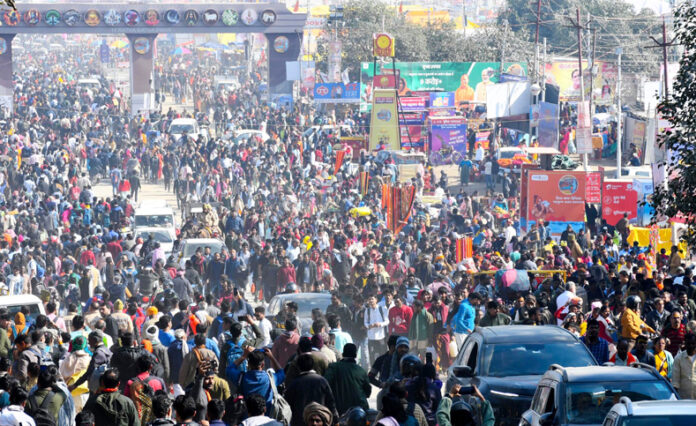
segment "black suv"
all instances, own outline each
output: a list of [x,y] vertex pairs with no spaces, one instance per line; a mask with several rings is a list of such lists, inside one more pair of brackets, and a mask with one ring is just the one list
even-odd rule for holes
[[497,424],[516,425],[522,413],[528,409],[540,378],[551,364],[557,364],[576,367],[593,366],[597,364],[589,350],[573,334],[562,328],[555,326],[531,326],[513,325],[478,328],[466,339],[453,364],[449,369],[446,387],[447,391],[457,382],[463,386],[476,385],[493,407]]
[[519,426],[571,425],[601,425],[605,417],[614,405],[620,402],[621,397],[628,397],[632,401],[678,399],[678,394],[667,380],[658,373],[655,368],[645,364],[635,363],[630,367],[620,366],[611,366],[566,368],[553,364],[541,379],[529,409],[522,416]]

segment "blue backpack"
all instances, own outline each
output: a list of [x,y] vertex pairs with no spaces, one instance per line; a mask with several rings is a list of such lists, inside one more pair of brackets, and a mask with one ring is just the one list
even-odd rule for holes
[[247,362],[245,359],[238,367],[233,363],[244,354],[243,346],[246,340],[241,335],[237,344],[236,344],[230,339],[225,345],[225,353],[226,365],[225,374],[228,380],[234,381],[235,378],[239,372],[245,372],[247,369]]

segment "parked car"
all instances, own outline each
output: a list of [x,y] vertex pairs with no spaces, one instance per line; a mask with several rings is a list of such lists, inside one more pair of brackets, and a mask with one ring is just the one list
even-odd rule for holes
[[574,335],[565,329],[555,326],[530,326],[514,325],[477,328],[464,342],[453,364],[448,370],[446,389],[449,390],[455,384],[466,386],[476,385],[493,407],[497,424],[508,425],[516,425],[522,413],[529,407],[541,376],[554,363],[574,367],[597,366],[596,361],[585,345]]
[[619,366],[610,366],[567,368],[557,365],[552,365],[540,380],[530,407],[522,416],[519,426],[568,425],[601,425],[610,409],[624,397],[628,397],[633,401],[678,399],[678,394],[667,380],[658,373],[654,367],[639,363],[636,363],[629,367]]
[[292,301],[298,304],[298,310],[297,315],[302,325],[301,335],[309,335],[312,322],[312,309],[319,308],[324,313],[331,302],[331,295],[328,293],[290,293],[288,294],[279,294],[273,297],[270,301],[266,312],[269,317],[275,317],[282,310],[286,303]]
[[27,324],[32,323],[38,315],[46,313],[42,302],[36,295],[19,295],[7,296],[8,295],[0,297],[0,307],[7,309],[12,319],[15,315],[22,307],[26,306],[29,312],[26,319]]
[[607,415],[602,426],[635,426],[656,425],[679,426],[688,426],[696,424],[696,401],[690,400],[674,400],[644,401],[634,402],[628,397],[621,397],[618,403],[614,405]]

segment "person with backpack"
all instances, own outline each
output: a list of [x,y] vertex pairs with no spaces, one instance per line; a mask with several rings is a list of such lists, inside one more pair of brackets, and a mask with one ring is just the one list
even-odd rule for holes
[[135,406],[142,425],[146,424],[155,418],[152,408],[152,399],[155,395],[157,391],[167,392],[167,388],[164,382],[161,378],[155,376],[150,373],[153,366],[152,358],[144,354],[137,359],[137,366],[139,373],[133,378],[128,381],[123,392],[124,396],[131,398]]
[[179,373],[178,382],[183,388],[185,388],[194,381],[196,372],[201,364],[205,363],[219,365],[218,360],[214,352],[206,348],[206,338],[205,334],[197,334],[194,338],[194,347],[184,356]]
[[110,365],[119,371],[119,380],[121,384],[121,389],[125,388],[129,380],[134,377],[139,373],[136,366],[137,360],[143,355],[147,355],[149,356],[147,351],[138,346],[133,334],[129,333],[123,333],[121,336],[121,346],[114,351]]
[[367,306],[365,312],[364,326],[367,328],[368,352],[369,357],[375,359],[386,350],[385,345],[386,337],[386,328],[389,324],[388,311],[385,307],[377,304],[377,298],[374,296],[370,296],[367,301]]
[[95,424],[102,426],[141,426],[140,420],[135,406],[131,399],[123,395],[119,391],[120,384],[118,372],[114,369],[110,369],[105,371],[100,380],[99,392],[95,395],[92,395],[85,406],[85,411],[89,411],[93,413],[95,417]]
[[244,352],[244,347],[248,345],[243,334],[243,328],[241,324],[235,321],[230,317],[226,317],[223,322],[223,332],[219,339],[224,342],[220,360],[220,372],[229,380],[233,383],[237,383],[240,373],[246,371],[247,367],[246,361],[237,364],[236,361],[241,358]]
[[[43,341],[44,337],[40,332],[35,332],[31,337],[25,334],[20,334],[16,337],[14,342],[17,354],[19,354],[14,361],[11,371],[12,376],[18,380],[21,384],[25,385],[28,380],[28,376],[27,371],[29,364],[33,363],[39,365],[41,364],[42,351],[37,345]],[[35,337],[37,340],[33,342],[32,337]]]
[[88,337],[88,342],[92,355],[89,365],[85,373],[72,384],[68,386],[69,390],[73,391],[85,382],[89,380],[90,384],[90,392],[96,392],[97,388],[97,380],[92,380],[92,377],[96,374],[105,371],[110,362],[112,357],[112,353],[104,344],[103,334],[99,331],[92,331]]
[[29,395],[27,404],[25,408],[25,412],[32,416],[37,426],[55,426],[59,425],[59,418],[62,405],[68,397],[55,386],[57,370],[53,367],[42,370],[39,374],[37,382],[37,389]]
[[[261,395],[265,398],[266,402],[267,413],[275,413],[279,407],[274,407],[274,402],[280,395],[274,395],[275,388],[283,383],[285,378],[285,372],[272,353],[268,348],[256,350],[252,347],[246,346],[242,357],[236,362],[240,363],[245,360],[248,360],[248,370],[242,376],[239,382],[239,392],[246,398],[253,394],[257,394]],[[266,356],[268,357],[275,372],[273,373],[264,369]]]

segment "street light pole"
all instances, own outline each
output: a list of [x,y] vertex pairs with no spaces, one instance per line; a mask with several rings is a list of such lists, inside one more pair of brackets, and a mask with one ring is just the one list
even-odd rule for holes
[[622,141],[622,103],[621,99],[622,89],[622,65],[621,61],[622,57],[622,47],[617,47],[616,49],[618,68],[617,95],[618,113],[617,122],[617,146],[616,150],[617,160],[617,166],[616,177],[618,180],[621,176],[622,162],[622,151],[621,147]]

